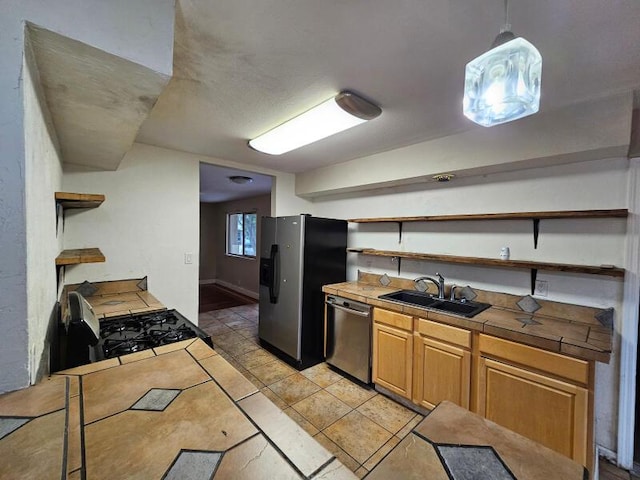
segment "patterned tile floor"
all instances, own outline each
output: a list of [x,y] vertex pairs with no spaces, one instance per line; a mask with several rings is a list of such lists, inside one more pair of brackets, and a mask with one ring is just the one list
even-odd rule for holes
[[[258,335],[258,304],[252,304],[199,314],[199,326],[211,335],[217,351],[290,417],[361,478],[376,466],[424,417],[391,400],[371,389],[365,389],[340,375],[323,363],[299,372],[259,346]],[[640,480],[639,478],[601,459],[600,464],[600,480]]]
[[257,324],[258,314],[257,305],[248,305],[199,314],[199,326],[211,335],[217,351],[255,385],[280,408],[349,468],[362,478],[369,471],[422,420],[422,416],[375,392],[357,385],[329,368],[323,363],[299,372],[259,346]]

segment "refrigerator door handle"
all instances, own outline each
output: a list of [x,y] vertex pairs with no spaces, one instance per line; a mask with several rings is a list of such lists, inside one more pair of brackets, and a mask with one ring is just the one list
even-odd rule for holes
[[279,292],[279,249],[277,244],[272,244],[270,253],[271,273],[271,278],[269,284],[269,291],[270,301],[272,304],[276,304],[278,300]]

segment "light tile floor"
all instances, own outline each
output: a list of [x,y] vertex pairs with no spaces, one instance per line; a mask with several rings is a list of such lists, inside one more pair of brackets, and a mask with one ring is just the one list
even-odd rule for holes
[[[346,466],[362,478],[380,462],[424,417],[397,403],[371,389],[366,389],[343,377],[323,363],[299,372],[259,346],[258,335],[258,304],[252,304],[199,314],[199,326],[211,336],[216,350],[259,389],[268,398],[333,454]],[[605,460],[600,460],[600,480],[640,480],[640,478],[617,468]]]

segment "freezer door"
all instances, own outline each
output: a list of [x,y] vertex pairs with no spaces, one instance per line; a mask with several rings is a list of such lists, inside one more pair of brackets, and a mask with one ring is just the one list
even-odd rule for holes
[[276,300],[275,302],[272,295],[275,287],[274,282],[277,274],[275,262],[271,252],[277,248],[276,239],[276,219],[272,217],[261,217],[260,257],[259,305],[259,337],[264,339],[264,332],[272,329]]
[[[292,216],[290,217],[280,217],[276,219],[277,269],[277,286],[278,298],[277,303],[271,305],[271,314],[268,318],[268,322],[262,322],[261,316],[259,330],[260,338],[268,342],[296,360],[301,360],[301,314],[303,265],[302,261],[304,222],[304,216]],[[261,289],[261,308],[263,303]]]
[[260,228],[261,233],[259,250],[261,258],[269,257],[270,250],[272,245],[276,243],[276,218],[272,217],[268,217],[264,216],[266,217],[261,217],[261,221]]

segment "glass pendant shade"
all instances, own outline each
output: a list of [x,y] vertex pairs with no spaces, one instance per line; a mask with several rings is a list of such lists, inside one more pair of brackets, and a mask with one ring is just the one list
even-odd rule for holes
[[522,38],[515,38],[493,48],[467,64],[465,72],[465,84],[463,104],[463,112],[466,117],[482,126],[489,127],[518,119],[535,113],[539,110],[542,58],[538,50],[530,43]]

